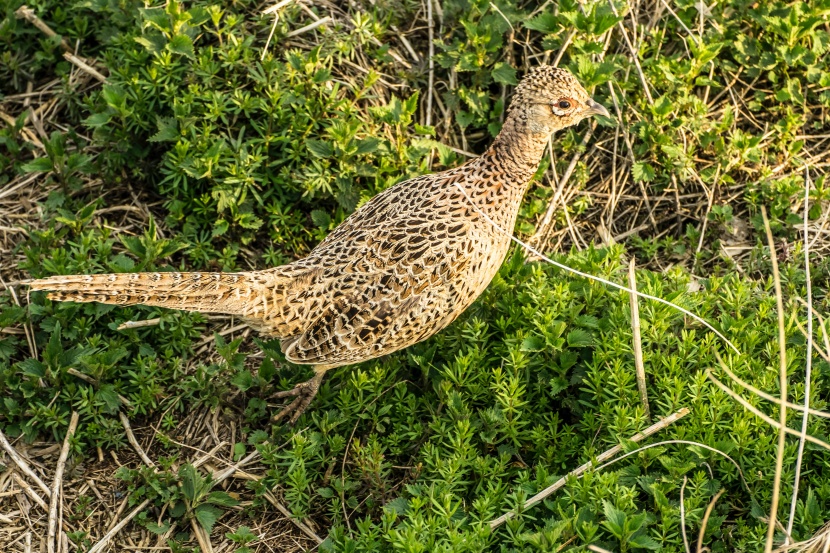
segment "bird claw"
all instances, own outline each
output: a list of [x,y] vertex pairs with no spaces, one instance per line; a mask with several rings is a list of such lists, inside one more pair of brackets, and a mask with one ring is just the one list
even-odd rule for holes
[[314,377],[307,381],[297,384],[293,389],[284,391],[277,392],[271,397],[280,398],[295,396],[295,399],[278,413],[272,417],[272,422],[276,422],[288,415],[291,414],[287,424],[294,425],[300,416],[302,415],[318,392],[322,380],[323,372],[316,373]]

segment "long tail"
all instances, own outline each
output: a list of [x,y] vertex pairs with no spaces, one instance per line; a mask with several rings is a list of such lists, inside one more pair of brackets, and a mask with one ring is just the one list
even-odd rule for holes
[[30,290],[49,291],[48,298],[56,301],[95,302],[125,306],[141,304],[182,310],[246,315],[251,314],[253,305],[257,304],[263,292],[263,281],[252,273],[236,273],[165,272],[161,273],[144,273],[56,276],[37,280],[30,283]]

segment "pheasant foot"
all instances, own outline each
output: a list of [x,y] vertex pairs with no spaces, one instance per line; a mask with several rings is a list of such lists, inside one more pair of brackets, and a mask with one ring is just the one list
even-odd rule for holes
[[288,424],[293,425],[307,408],[317,393],[323,378],[324,372],[319,370],[310,380],[298,384],[291,390],[277,392],[272,397],[280,398],[289,397],[295,397],[295,399],[278,413],[272,417],[272,422],[276,422],[290,414]]

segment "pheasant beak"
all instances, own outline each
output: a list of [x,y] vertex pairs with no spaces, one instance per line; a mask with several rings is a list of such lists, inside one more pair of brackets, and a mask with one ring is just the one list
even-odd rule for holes
[[592,99],[588,99],[586,104],[589,108],[587,114],[590,115],[600,115],[610,118],[610,114],[606,108],[601,104],[597,102]]

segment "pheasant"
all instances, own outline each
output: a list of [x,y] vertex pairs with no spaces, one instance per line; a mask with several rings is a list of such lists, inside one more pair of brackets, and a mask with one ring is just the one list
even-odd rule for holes
[[540,66],[530,71],[517,86],[501,131],[483,155],[456,168],[400,182],[370,199],[329,234],[307,257],[286,265],[259,271],[229,273],[179,272],[58,276],[32,281],[31,290],[46,290],[50,300],[114,304],[124,306],[140,304],[191,311],[223,313],[237,316],[265,335],[279,338],[285,357],[292,363],[313,365],[314,377],[275,397],[295,397],[273,420],[289,415],[292,425],[313,399],[327,370],[383,356],[426,339],[448,326],[482,293],[501,266],[511,239],[492,224],[512,231],[525,190],[538,167],[550,135],[595,114],[609,116],[607,109],[593,100],[569,71],[549,66]]

